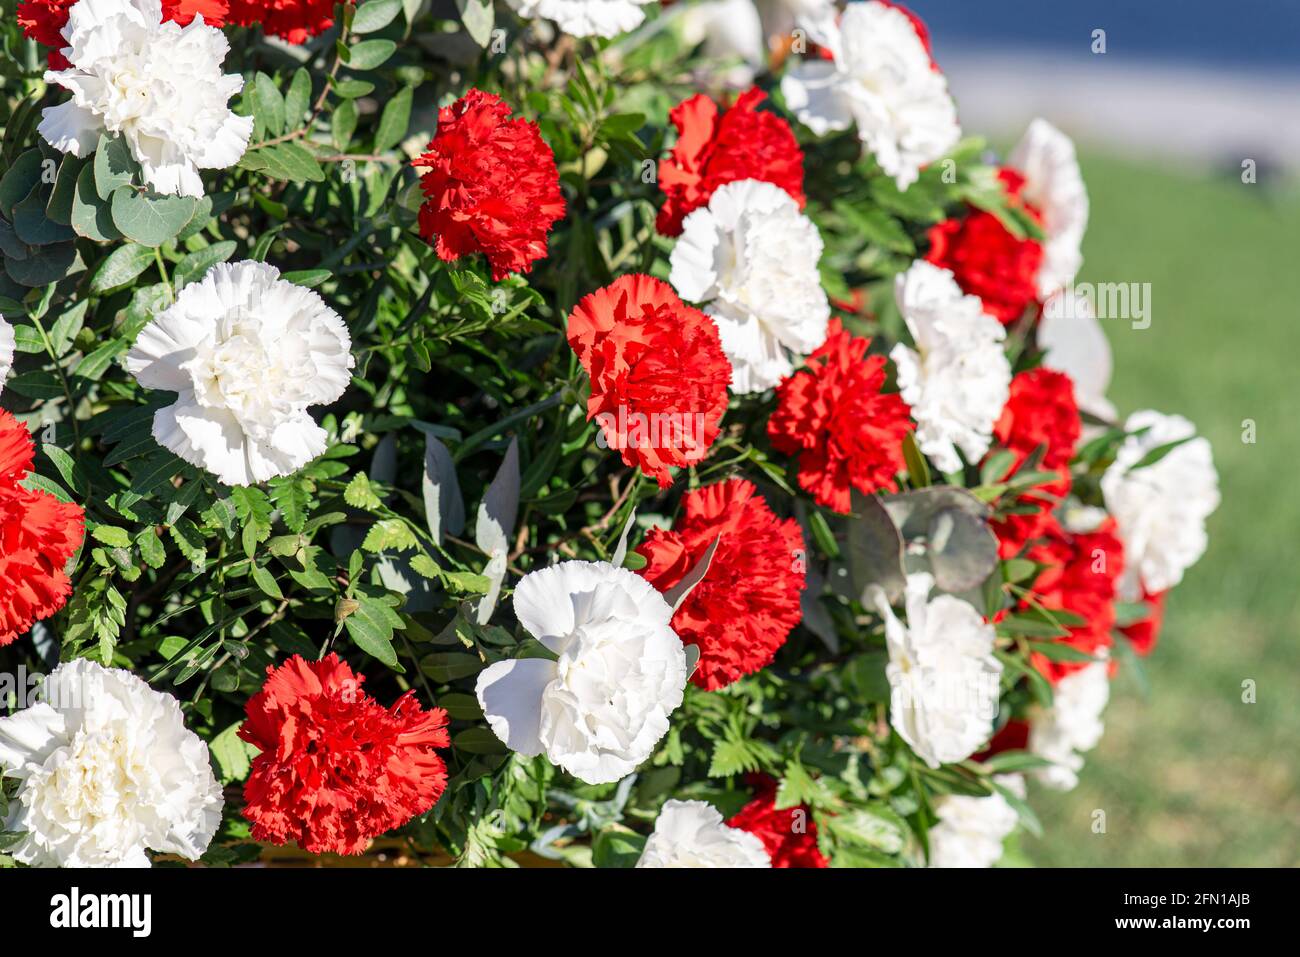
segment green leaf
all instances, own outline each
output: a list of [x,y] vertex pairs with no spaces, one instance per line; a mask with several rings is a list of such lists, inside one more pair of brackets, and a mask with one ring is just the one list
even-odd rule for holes
[[902,448],[905,463],[911,483],[914,488],[923,488],[931,485],[931,475],[928,463],[919,448],[914,432],[909,430],[904,437]]
[[99,198],[106,201],[112,197],[116,190],[131,183],[140,171],[139,166],[131,154],[128,146],[122,137],[105,133],[100,135],[93,164],[95,185]]
[[91,293],[102,294],[110,290],[127,285],[154,263],[155,258],[153,249],[133,243],[129,243],[115,249],[99,266],[91,282]]
[[289,282],[309,288],[315,288],[333,276],[332,272],[327,269],[313,269],[287,272],[282,274],[281,278]]
[[277,600],[283,600],[283,593],[273,574],[265,566],[256,566],[252,569],[251,576],[255,583],[267,596]]
[[304,68],[299,68],[294,75],[284,99],[285,126],[287,131],[293,131],[301,127],[311,103],[312,83],[310,73]]
[[375,135],[374,148],[375,153],[381,153],[397,145],[404,137],[409,125],[414,90],[410,87],[405,87],[394,96],[385,106]]
[[284,98],[271,78],[262,72],[258,72],[254,79],[253,88],[250,92],[254,116],[260,123],[265,134],[271,137],[277,137],[284,132],[286,111]]
[[361,34],[370,33],[382,29],[392,22],[401,10],[401,0],[369,0],[356,8],[351,28],[354,33]]
[[157,247],[174,237],[189,221],[194,212],[197,202],[196,198],[184,196],[152,196],[136,192],[129,188],[123,188],[112,194],[111,211],[114,225],[128,238],[145,246]]
[[213,738],[209,745],[222,785],[245,780],[251,769],[251,758],[259,753],[258,749],[248,744],[237,736],[243,722],[235,722]]
[[218,242],[200,250],[187,254],[176,266],[173,272],[173,282],[178,290],[188,282],[199,280],[213,266],[219,263],[228,261],[237,249],[237,243],[232,240]]
[[360,649],[395,670],[401,671],[392,642],[393,629],[385,614],[374,606],[378,604],[374,599],[362,598],[356,610],[344,620],[344,625],[352,639]]
[[351,99],[365,96],[373,92],[375,86],[372,82],[354,79],[347,79],[335,82],[334,91],[340,98]]
[[340,151],[345,151],[352,139],[358,120],[358,111],[354,100],[345,100],[333,111],[331,125],[331,139],[335,147]]
[[467,33],[481,47],[486,48],[490,42],[495,16],[493,0],[456,0],[456,4]]
[[351,69],[359,71],[374,69],[386,62],[396,49],[396,44],[393,40],[379,39],[372,39],[359,42],[350,48],[347,63]]
[[92,537],[96,540],[111,547],[120,548],[130,548],[131,540],[126,530],[118,526],[104,525],[97,525],[92,532]]
[[420,668],[427,676],[440,683],[449,682],[476,674],[484,668],[485,664],[475,655],[453,652],[435,652],[424,657],[420,662]]
[[40,180],[42,155],[39,149],[30,149],[19,156],[12,166],[0,178],[0,212],[6,219],[13,220],[13,207],[30,195]]
[[111,242],[121,238],[121,233],[113,223],[110,204],[98,196],[95,183],[95,172],[93,164],[87,163],[78,173],[71,214],[71,226],[78,235],[99,242]]

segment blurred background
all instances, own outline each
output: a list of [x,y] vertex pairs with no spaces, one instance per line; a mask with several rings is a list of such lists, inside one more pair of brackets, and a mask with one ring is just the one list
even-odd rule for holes
[[[1294,557],[1300,532],[1300,495],[1295,486],[1300,458],[1300,378],[1294,368],[1300,349],[1300,6],[1295,0],[1143,0],[906,0],[931,28],[936,59],[949,77],[964,128],[1005,149],[1033,116],[1043,115],[1076,139],[1092,203],[1081,282],[1151,282],[1152,324],[1142,331],[1119,319],[1104,322],[1116,358],[1111,397],[1123,415],[1145,406],[1190,417],[1213,444],[1224,501],[1209,523],[1210,550],[1172,595],[1160,642],[1140,675],[1123,672],[1113,688],[1105,738],[1088,759],[1077,790],[1063,796],[1040,789],[1033,799],[1047,834],[1021,843],[1022,862],[1048,866],[1300,866],[1300,601]],[[1093,812],[1106,812],[1106,833],[1093,833]],[[1243,183],[1243,161],[1254,160],[1255,183]],[[1243,703],[1243,682],[1254,681],[1256,703]]]

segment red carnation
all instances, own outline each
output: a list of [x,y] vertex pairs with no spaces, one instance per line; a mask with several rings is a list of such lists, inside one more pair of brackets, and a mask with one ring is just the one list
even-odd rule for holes
[[771,859],[773,868],[827,868],[830,864],[817,846],[817,826],[807,805],[778,809],[775,804],[776,782],[764,774],[756,780],[755,797],[727,822],[729,826],[749,832],[761,840]]
[[896,489],[895,474],[903,468],[902,442],[910,426],[910,410],[899,395],[882,393],[885,377],[885,357],[866,353],[871,340],[854,336],[842,328],[838,319],[831,320],[826,341],[806,360],[806,368],[798,370],[777,387],[778,406],[767,425],[773,447],[784,454],[799,457],[799,484],[820,504],[843,514],[850,510],[850,487],[869,494],[883,488]]
[[1128,639],[1134,652],[1139,656],[1144,657],[1150,654],[1158,639],[1162,627],[1165,610],[1165,603],[1168,591],[1150,593],[1143,589],[1142,601],[1147,604],[1149,611],[1148,618],[1121,629],[1121,631]]
[[[1030,596],[1021,602],[1022,608],[1034,603],[1048,610],[1064,610],[1084,618],[1085,624],[1068,627],[1069,634],[1058,641],[1092,655],[1113,643],[1111,632],[1115,624],[1116,583],[1124,569],[1124,555],[1115,520],[1108,517],[1091,533],[1068,533],[1053,521],[1043,541],[1028,550],[1027,558],[1046,566],[1030,588]],[[1088,662],[1056,661],[1036,652],[1031,655],[1034,666],[1054,683],[1066,675],[1086,667]]]
[[994,524],[1003,558],[1015,556],[1026,543],[1046,532],[1052,507],[1070,491],[1071,479],[1068,466],[1075,454],[1082,426],[1072,381],[1065,374],[1041,367],[1017,374],[1011,382],[1008,400],[993,429],[998,445],[1014,453],[1015,459],[1002,478],[1010,477],[1040,448],[1042,452],[1036,469],[1058,473],[1059,479],[1038,486],[1029,494],[1021,496],[1017,503],[1025,512],[1011,515]]
[[700,662],[691,680],[706,691],[721,688],[768,665],[801,618],[800,595],[804,585],[802,536],[797,521],[777,518],[750,481],[734,479],[687,493],[683,513],[670,531],[654,528],[637,550],[649,562],[640,573],[663,593],[679,583],[698,563],[715,539],[720,539],[707,573],[673,616],[673,627],[684,642],[700,648]]
[[556,221],[564,216],[565,206],[553,153],[541,136],[537,125],[521,118],[509,119],[510,107],[497,96],[472,88],[465,96],[440,110],[437,131],[424,153],[413,164],[423,169],[422,187],[426,200],[419,211],[419,231],[444,261],[453,261],[469,253],[482,252],[488,257],[494,281],[514,273],[530,271],[533,263],[547,255],[547,236]]
[[372,839],[431,809],[443,792],[447,781],[446,766],[433,749],[449,747],[446,711],[439,709],[423,710],[411,690],[386,709],[361,690],[364,678],[333,654],[312,663],[296,655],[277,668],[270,666],[264,688],[246,703],[247,718],[238,736],[259,749],[244,789],[246,817],[253,823],[252,838],[281,845],[293,841],[310,853],[360,854]]
[[715,190],[728,183],[750,178],[774,184],[789,193],[803,208],[803,155],[787,122],[775,113],[757,110],[767,94],[752,87],[722,114],[713,100],[701,93],[681,101],[669,115],[679,134],[670,156],[660,161],[657,177],[666,197],[657,217],[656,228],[664,236],[678,236],[682,231],[684,218],[696,209],[707,205]]
[[639,467],[665,488],[671,484],[670,467],[690,466],[702,460],[719,432],[719,424],[727,406],[731,367],[722,349],[716,325],[700,311],[683,303],[668,284],[646,275],[626,275],[579,301],[568,321],[568,341],[592,380],[587,416],[600,424],[604,442],[621,452],[624,463]]
[[303,44],[311,37],[321,33],[333,26],[334,0],[229,0],[229,23],[245,26],[260,24],[264,33],[281,38],[291,44]]
[[1030,722],[1021,718],[1010,718],[993,736],[983,750],[973,755],[971,760],[983,762],[1000,753],[1014,750],[1018,751],[1027,750],[1030,732]]
[[47,618],[64,606],[73,588],[64,568],[81,545],[84,537],[84,513],[79,506],[61,501],[44,491],[26,489],[20,484],[32,469],[35,448],[27,428],[9,413],[0,408],[0,647],[12,643],[40,620]]
[[[1020,318],[1027,307],[1037,299],[1037,276],[1043,257],[1042,244],[1030,238],[1018,239],[1009,232],[996,216],[972,207],[962,219],[947,220],[932,226],[928,233],[930,248],[925,257],[929,261],[952,272],[963,291],[980,297],[986,312],[997,317],[1004,324],[1009,324]],[[1042,221],[1036,208],[1018,199],[1024,184],[1024,177],[1016,171],[1004,168],[998,174],[1010,197],[1035,219]]]
[[[68,69],[72,65],[60,51],[67,45],[61,31],[67,23],[70,9],[77,0],[21,0],[16,13],[16,18],[26,36],[47,47],[47,63],[52,70]],[[183,26],[189,24],[196,14],[202,14],[206,24],[219,27],[226,23],[227,5],[226,0],[162,0],[162,20],[176,22]]]

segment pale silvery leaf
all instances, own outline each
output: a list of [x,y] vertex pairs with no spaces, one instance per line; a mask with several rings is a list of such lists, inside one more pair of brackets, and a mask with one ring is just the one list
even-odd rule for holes
[[692,591],[707,574],[715,553],[722,537],[718,535],[692,570],[676,585],[663,594],[665,599],[675,612]]
[[465,506],[452,456],[446,446],[433,435],[425,433],[425,452],[422,485],[428,528],[435,541],[441,545],[445,535],[460,535],[465,523]]
[[483,573],[491,582],[489,591],[479,603],[477,610],[478,624],[486,624],[494,611],[507,570],[507,560],[510,536],[513,532],[517,514],[521,481],[517,440],[512,437],[502,464],[486,492],[478,512],[476,527],[476,544],[490,557]]
[[635,523],[636,517],[636,510],[633,508],[625,524],[621,534],[613,556],[610,563],[617,566],[622,566],[626,558],[629,534]]
[[517,514],[521,482],[517,440],[512,438],[501,466],[486,492],[478,511],[475,538],[477,546],[489,555],[499,550],[507,550]]

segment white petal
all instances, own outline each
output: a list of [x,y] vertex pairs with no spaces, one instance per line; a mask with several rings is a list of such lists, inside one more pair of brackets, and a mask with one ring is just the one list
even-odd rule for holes
[[853,117],[849,104],[841,93],[834,64],[810,60],[798,63],[787,71],[781,82],[781,91],[789,109],[818,136],[829,132],[848,129],[852,125]]
[[37,132],[55,149],[79,157],[87,156],[93,151],[104,128],[101,119],[94,113],[77,105],[72,100],[43,109]]
[[556,676],[556,663],[540,657],[496,662],[480,673],[476,685],[477,699],[494,733],[511,750],[526,756],[534,756],[543,752],[544,747],[539,735],[545,688]]
[[66,728],[64,716],[44,702],[35,704],[8,717],[0,718],[0,767],[8,777],[25,777],[24,766],[28,763],[43,764],[53,750],[63,743]]

